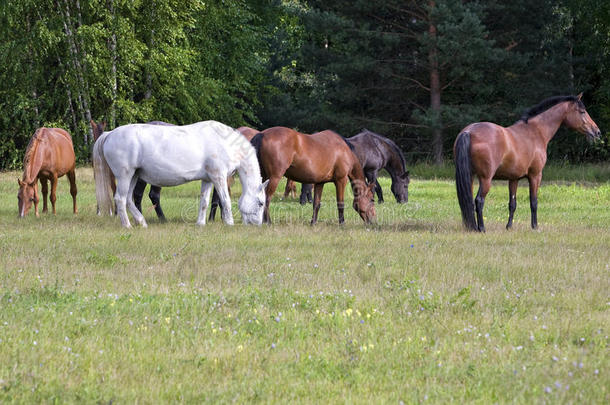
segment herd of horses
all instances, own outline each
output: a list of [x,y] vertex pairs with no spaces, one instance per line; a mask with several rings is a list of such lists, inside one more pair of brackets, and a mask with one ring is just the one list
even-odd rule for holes
[[[244,224],[271,223],[269,205],[281,179],[288,178],[285,194],[296,193],[295,181],[302,183],[301,204],[313,200],[312,225],[317,222],[324,184],[331,182],[335,185],[339,223],[344,223],[344,188],[350,183],[353,193],[353,207],[365,223],[375,222],[374,193],[383,203],[383,193],[376,178],[383,168],[391,175],[391,190],[398,203],[406,203],[408,199],[409,174],[402,151],[392,140],[367,130],[347,139],[329,129],[308,135],[286,127],[274,127],[260,131],[247,127],[233,128],[215,121],[206,121],[184,126],[179,126],[159,121],[121,126],[111,131],[105,131],[105,125],[91,121],[94,135],[93,158],[98,215],[118,214],[123,227],[131,227],[127,209],[137,224],[147,227],[141,208],[141,202],[146,185],[151,184],[149,196],[161,222],[165,218],[160,202],[161,187],[174,186],[195,180],[202,180],[197,224],[205,225],[207,208],[211,205],[209,220],[213,220],[218,207],[224,223],[233,224],[229,186],[236,171],[243,187],[238,206]],[[509,180],[509,217],[506,229],[511,228],[516,207],[516,193],[519,179],[527,178],[529,185],[532,229],[537,228],[537,196],[547,156],[547,145],[562,124],[585,135],[590,142],[600,138],[601,132],[586,110],[580,95],[551,97],[531,108],[512,126],[504,127],[488,122],[479,122],[468,125],[459,133],[454,144],[457,195],[464,226],[469,230],[484,232],[483,207],[492,179]],[[68,176],[73,203],[73,212],[77,214],[75,172],[75,156],[71,137],[65,130],[57,128],[39,128],[32,137],[25,153],[23,177],[19,179],[18,206],[20,218],[25,216],[33,203],[38,217],[38,179],[41,183],[43,198],[43,212],[47,212],[48,180],[51,184],[50,201],[55,214],[57,179],[64,175]],[[478,178],[479,190],[473,200],[474,177]]]

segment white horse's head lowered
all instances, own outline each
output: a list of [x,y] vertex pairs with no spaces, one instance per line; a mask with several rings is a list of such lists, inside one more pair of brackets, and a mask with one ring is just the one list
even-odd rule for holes
[[239,200],[238,205],[242,218],[243,224],[248,224],[261,225],[262,223],[266,195],[265,190],[269,180],[267,180],[259,186],[254,194],[244,192]]
[[243,192],[238,204],[244,224],[261,224],[266,184],[262,184],[261,173],[254,148],[244,136],[230,127],[215,121],[205,121],[185,126],[168,126],[141,124],[133,124],[119,127],[99,138],[94,147],[94,165],[96,184],[96,194],[102,194],[103,199],[111,204],[112,196],[109,190],[107,176],[97,175],[102,171],[115,174],[117,183],[114,198],[122,225],[126,227],[131,227],[127,213],[128,207],[136,223],[146,226],[146,221],[133,202],[132,195],[135,184],[138,179],[160,187],[175,186],[194,180],[202,180],[197,225],[205,225],[206,211],[212,186],[216,187],[223,210],[223,219],[228,226],[233,224],[230,197],[227,186],[227,177],[237,170],[241,181]]

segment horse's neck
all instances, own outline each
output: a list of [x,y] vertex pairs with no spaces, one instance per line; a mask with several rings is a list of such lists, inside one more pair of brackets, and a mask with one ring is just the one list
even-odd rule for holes
[[388,153],[388,158],[386,163],[385,168],[393,179],[403,174],[404,174],[405,170],[403,162],[401,158],[398,153],[391,145],[385,144],[385,148],[387,149]]
[[261,184],[261,179],[260,170],[257,158],[255,153],[248,153],[241,161],[237,169],[238,174],[242,185],[242,189],[244,193],[253,193],[256,191],[256,187]]
[[560,103],[532,118],[527,122],[536,128],[539,135],[545,144],[546,147],[563,122],[565,118],[567,110],[567,103],[563,103]]
[[40,140],[35,139],[30,147],[26,153],[26,158],[24,164],[23,181],[29,184],[35,182],[42,166],[42,151],[40,147]]
[[348,174],[348,178],[353,189],[357,188],[357,182],[361,182],[365,183],[365,179],[364,172],[356,156],[354,154],[353,160],[352,167]]

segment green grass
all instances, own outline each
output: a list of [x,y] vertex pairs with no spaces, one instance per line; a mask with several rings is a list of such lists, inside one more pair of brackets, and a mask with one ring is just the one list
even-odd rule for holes
[[[551,162],[545,166],[543,173],[543,181],[549,182],[550,181],[566,183],[567,182],[574,182],[584,184],[599,182],[610,182],[610,165],[606,164],[585,164],[573,165]],[[455,175],[455,169],[453,163],[446,163],[442,165],[434,165],[426,163],[416,163],[418,164],[408,165],[411,174],[422,179],[454,179]]]
[[91,169],[77,170],[79,214],[73,217],[66,179],[60,179],[57,214],[17,219],[16,172],[0,174],[0,403],[192,402],[405,403],[609,403],[609,396],[610,183],[581,185],[543,182],[539,198],[539,231],[530,231],[527,187],[521,183],[514,231],[503,230],[507,217],[508,192],[506,182],[495,184],[486,201],[487,234],[464,233],[452,181],[412,179],[408,205],[397,205],[389,191],[388,179],[382,179],[387,203],[376,206],[380,225],[367,228],[352,209],[346,209],[346,225],[338,226],[333,186],[326,185],[319,225],[310,227],[311,207],[275,198],[272,205],[273,226],[244,227],[235,208],[236,225],[232,227],[216,222],[201,228],[194,225],[198,183],[162,190],[162,204],[170,222],[160,225],[147,199],[143,204],[149,228],[121,229],[118,218],[96,217]]

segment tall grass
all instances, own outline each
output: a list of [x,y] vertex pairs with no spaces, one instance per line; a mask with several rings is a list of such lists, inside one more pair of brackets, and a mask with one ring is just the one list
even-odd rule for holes
[[[551,162],[545,166],[543,173],[543,182],[574,182],[584,184],[610,182],[610,164],[587,164],[573,165]],[[408,165],[411,175],[423,179],[453,179],[455,176],[455,169],[453,163],[446,163],[442,165],[434,165],[427,163],[416,163],[418,164]]]
[[530,231],[526,187],[519,188],[515,230],[504,231],[508,201],[506,184],[496,184],[486,201],[487,234],[463,232],[452,181],[413,179],[408,205],[397,205],[389,193],[389,181],[382,179],[387,203],[376,206],[380,225],[367,228],[352,209],[346,211],[346,225],[338,226],[333,186],[326,186],[319,226],[310,227],[311,206],[302,207],[294,200],[271,202],[274,225],[261,227],[227,226],[218,222],[199,228],[193,223],[198,184],[162,189],[162,202],[169,223],[159,224],[148,201],[142,203],[150,228],[121,229],[118,218],[96,217],[91,169],[77,170],[79,214],[73,217],[67,181],[60,179],[57,215],[17,219],[15,172],[0,175],[0,401],[26,403],[53,402],[208,402],[438,403],[459,402],[496,403],[608,403],[608,355],[610,247],[610,185],[545,184],[539,194],[539,232]]

